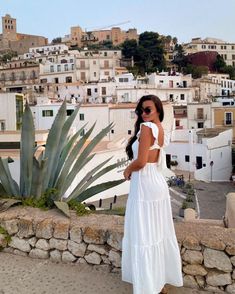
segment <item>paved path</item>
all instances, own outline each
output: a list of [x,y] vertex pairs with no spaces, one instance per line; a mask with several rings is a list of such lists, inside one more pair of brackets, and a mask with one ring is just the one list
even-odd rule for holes
[[[72,264],[53,263],[48,260],[31,259],[31,258],[8,254],[6,253],[0,253],[0,294],[79,294],[132,294],[132,288],[130,284],[121,281],[120,273],[108,273],[105,269],[98,270],[98,267],[93,267],[88,265],[78,264]],[[205,293],[202,291],[194,290],[186,288],[178,288],[167,286],[170,294],[190,294]]]

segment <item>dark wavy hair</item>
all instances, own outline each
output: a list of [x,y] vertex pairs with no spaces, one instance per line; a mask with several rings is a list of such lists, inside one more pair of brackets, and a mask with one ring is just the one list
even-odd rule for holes
[[[145,95],[139,100],[137,105],[136,108],[137,111],[141,109],[142,107],[143,102],[148,101],[153,101],[157,110],[159,113],[159,118],[160,122],[162,122],[164,117],[164,113],[163,106],[161,101],[157,96],[153,95]],[[143,120],[141,115],[138,115],[135,125],[134,135],[130,138],[126,147],[126,153],[130,161],[131,160],[133,159],[133,156],[132,145],[137,138],[137,134],[140,129],[140,124],[145,121]]]

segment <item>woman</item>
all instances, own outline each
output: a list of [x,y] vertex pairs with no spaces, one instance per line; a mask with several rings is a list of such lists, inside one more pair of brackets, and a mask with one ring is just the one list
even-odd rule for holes
[[124,171],[124,176],[126,180],[131,180],[130,185],[130,190],[126,209],[122,255],[122,280],[133,284],[133,288],[134,294],[146,294],[167,293],[166,288],[163,286],[167,283],[177,286],[183,286],[181,267],[181,259],[172,218],[172,212],[168,187],[161,171],[166,166],[164,150],[162,149],[166,144],[167,139],[161,124],[164,117],[164,112],[162,104],[159,98],[153,95],[142,96],[136,107],[137,120],[135,124],[135,135],[130,139],[126,148],[127,155],[132,162]]

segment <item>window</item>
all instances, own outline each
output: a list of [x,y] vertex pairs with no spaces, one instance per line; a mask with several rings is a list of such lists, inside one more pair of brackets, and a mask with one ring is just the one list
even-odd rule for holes
[[71,116],[71,115],[74,111],[74,109],[68,109],[66,110],[67,116]]
[[169,99],[172,103],[174,99],[174,95],[172,94],[169,95]]
[[94,77],[96,77],[96,72],[94,72]]
[[0,131],[5,131],[6,128],[5,121],[0,121]]
[[85,69],[85,61],[80,61],[80,67],[81,69]]
[[110,61],[106,60],[104,62],[104,68],[109,68],[109,62]]
[[180,100],[185,100],[185,95],[184,94],[180,94]]
[[111,133],[114,134],[114,130],[112,128]]
[[190,162],[190,156],[189,155],[185,155],[185,162]]
[[204,127],[204,123],[202,122],[198,122],[197,126],[198,125],[197,127],[199,128],[203,128]]
[[107,52],[104,52],[104,56],[107,56]]
[[235,54],[232,54],[232,60],[235,60]]
[[84,114],[80,113],[79,116],[80,120],[83,121],[84,121]]
[[96,65],[96,60],[93,60],[93,65]]
[[50,67],[50,72],[54,72],[54,66],[52,64]]
[[67,71],[68,71],[68,64],[65,64],[64,66],[64,70]]
[[57,65],[57,71],[60,72],[61,72],[61,65]]
[[131,135],[131,130],[128,130],[128,135]]
[[231,49],[234,50],[235,46],[231,46]]
[[180,120],[176,120],[176,124],[175,122],[176,127],[179,127],[180,125]]
[[91,90],[91,88],[88,88],[87,91],[87,95],[90,96],[92,95]]
[[45,117],[53,117],[53,110],[43,110],[42,112],[42,116]]
[[232,113],[230,112],[225,112],[225,125],[232,125]]
[[94,92],[97,93],[98,91],[97,87],[96,89],[95,87]]
[[102,91],[102,95],[106,95],[106,87],[102,87],[101,89]]
[[66,83],[72,83],[72,77],[68,76],[70,77],[66,77]]
[[105,71],[104,74],[105,76],[109,76],[109,71]]

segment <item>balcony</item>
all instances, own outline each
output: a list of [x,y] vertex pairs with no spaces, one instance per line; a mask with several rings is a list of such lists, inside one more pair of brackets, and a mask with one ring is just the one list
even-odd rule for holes
[[187,118],[187,113],[174,113],[174,118]]
[[203,121],[207,120],[207,114],[202,115],[204,114],[200,115],[194,115],[194,120],[199,121]]
[[233,120],[224,120],[223,123],[224,126],[231,127],[235,126],[235,121]]

